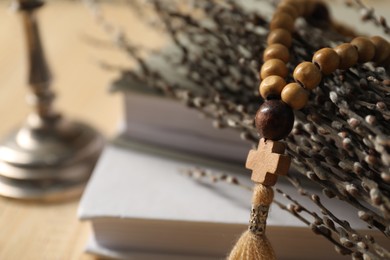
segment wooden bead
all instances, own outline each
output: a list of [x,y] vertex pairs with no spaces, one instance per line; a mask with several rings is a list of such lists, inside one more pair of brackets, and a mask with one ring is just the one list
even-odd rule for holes
[[269,45],[277,43],[281,44],[287,47],[288,48],[291,46],[292,42],[292,37],[290,32],[286,30],[281,28],[278,28],[271,31],[270,32],[267,39],[267,44]]
[[352,45],[349,43],[344,43],[334,48],[334,49],[340,58],[339,70],[340,69],[341,69],[345,70],[357,64],[358,58],[358,52],[356,48]]
[[277,7],[277,9],[275,13],[282,12],[288,13],[293,19],[294,19],[298,18],[299,14],[298,11],[294,6],[294,5],[288,2],[281,2]]
[[298,14],[298,16],[302,16],[303,15],[305,11],[305,7],[302,3],[302,1],[294,0],[287,0],[282,3],[284,3],[289,4],[295,7],[296,10]]
[[317,66],[310,62],[301,62],[295,69],[293,75],[294,79],[301,84],[307,89],[311,90],[315,88],[321,81],[322,77],[321,72],[317,67]]
[[375,46],[372,41],[365,37],[355,37],[351,42],[352,45],[357,49],[358,53],[358,62],[360,63],[364,63],[372,60],[375,54]]
[[285,46],[281,44],[276,43],[268,46],[265,50],[263,54],[263,60],[266,61],[272,59],[279,59],[286,63],[289,61],[289,51]]
[[265,79],[267,77],[272,75],[276,75],[281,77],[284,78],[287,76],[288,72],[287,66],[286,65],[282,60],[276,59],[271,59],[267,61],[263,64],[263,65],[260,72],[260,77],[261,79]]
[[286,85],[283,89],[281,93],[281,97],[282,101],[289,105],[292,109],[298,110],[304,107],[306,104],[308,100],[309,93],[297,83],[291,83]]
[[390,54],[390,43],[383,38],[379,36],[374,36],[370,38],[375,47],[375,54],[373,58],[373,61],[377,63],[379,63],[387,59],[387,58]]
[[294,30],[294,18],[288,14],[286,13],[278,13],[274,15],[270,23],[270,30],[275,30],[273,29],[281,28],[291,32]]
[[276,141],[284,138],[288,136],[292,129],[294,121],[294,114],[291,108],[286,104],[280,100],[266,100],[260,107],[256,114],[255,121],[256,127],[259,134],[266,139],[268,139]]
[[377,65],[383,66],[386,70],[389,70],[390,68],[389,69],[390,61],[390,54],[387,58],[387,59]]
[[328,75],[332,73],[339,67],[340,59],[339,55],[332,49],[330,48],[322,48],[315,53],[312,60],[320,69],[321,71],[324,75]]
[[297,1],[302,5],[303,5],[304,9],[303,7],[303,16],[310,16],[313,12],[316,6],[316,2],[314,1],[300,0],[302,1]]
[[324,23],[331,24],[331,19],[330,15],[329,10],[325,2],[316,1],[312,1],[312,5],[310,7],[306,9],[305,14],[306,12],[305,18],[308,23],[314,26],[323,27],[327,25]]
[[274,76],[269,76],[264,79],[261,83],[259,87],[259,91],[261,95],[264,99],[269,99],[275,97],[280,97],[281,92],[284,87],[286,84],[286,82],[282,77],[273,75]]

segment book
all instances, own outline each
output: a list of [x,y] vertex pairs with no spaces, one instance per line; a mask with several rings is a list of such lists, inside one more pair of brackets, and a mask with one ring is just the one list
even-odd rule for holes
[[[218,129],[213,126],[213,120],[205,116],[199,111],[193,108],[187,106],[180,101],[171,97],[162,94],[159,90],[148,85],[144,82],[126,77],[122,77],[111,83],[111,89],[123,91],[125,114],[122,134],[132,139],[146,143],[153,144],[175,149],[181,151],[211,157],[225,161],[231,161],[244,163],[246,158],[248,147],[251,147],[251,142],[241,139],[239,131],[229,128]],[[180,51],[172,46],[168,46],[159,54],[150,55],[146,62],[151,68],[155,68],[158,72],[165,76],[168,82],[180,83],[182,88],[197,92],[204,92],[208,92],[200,86],[195,86],[185,78],[183,71],[185,68],[178,69],[174,67],[164,59],[166,54],[174,54]]]
[[[119,139],[106,147],[81,200],[78,212],[80,220],[91,222],[93,232],[87,246],[87,252],[99,255],[120,259],[220,259],[225,257],[240,234],[247,229],[250,211],[251,191],[225,183],[212,183],[206,180],[196,180],[181,173],[194,167],[226,173],[237,178],[242,184],[251,186],[250,174],[242,165],[222,163],[220,161],[128,140]],[[279,259],[344,259],[333,250],[333,246],[325,239],[316,235],[305,225],[289,213],[273,204],[268,219],[267,234],[273,245]],[[366,228],[344,204],[335,203],[334,210],[349,220],[353,227]],[[290,194],[296,194],[296,189],[280,180],[276,187]],[[278,194],[275,199],[286,203],[285,198]]]
[[122,132],[129,138],[174,149],[185,152],[189,152],[200,155],[208,156],[225,161],[232,161],[241,163],[245,162],[246,156],[251,143],[240,139],[239,132],[233,129],[217,129],[213,127],[211,119],[203,117],[200,112],[187,107],[176,100],[170,98],[138,92],[128,91],[125,94],[125,130]]

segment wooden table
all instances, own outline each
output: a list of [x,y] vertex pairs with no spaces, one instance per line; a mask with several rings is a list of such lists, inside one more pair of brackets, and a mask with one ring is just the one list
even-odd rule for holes
[[[51,1],[49,5],[39,12],[39,18],[47,56],[55,77],[53,86],[58,96],[55,106],[67,117],[81,120],[89,123],[97,128],[108,138],[115,134],[122,116],[120,95],[108,95],[107,86],[116,73],[105,71],[98,66],[96,61],[100,60],[109,61],[114,64],[131,65],[123,55],[111,48],[96,47],[89,42],[85,41],[86,35],[93,36],[99,39],[107,39],[107,35],[96,24],[86,8],[79,2],[67,2]],[[89,233],[88,223],[79,223],[76,215],[78,203],[78,199],[58,204],[28,203],[4,198],[0,198],[0,259],[96,259],[83,253],[83,248]],[[22,123],[29,111],[25,101],[25,97],[28,91],[26,84],[26,73],[24,43],[18,15],[11,11],[5,3],[1,0],[0,8],[0,136],[3,136]],[[136,35],[139,43],[148,46],[154,46],[161,41],[159,35],[152,33],[139,22],[136,15],[131,15],[127,8],[119,6],[105,9],[108,17],[115,18],[116,24],[124,24],[131,35]],[[377,1],[382,4],[387,1]]]

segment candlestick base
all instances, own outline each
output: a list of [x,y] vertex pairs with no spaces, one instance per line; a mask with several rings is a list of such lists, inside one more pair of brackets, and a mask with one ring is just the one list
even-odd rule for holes
[[0,195],[13,198],[32,200],[61,200],[76,196],[80,194],[91,173],[103,147],[104,141],[100,134],[87,125],[80,123],[67,121],[58,116],[44,120],[36,115],[30,115],[25,125],[20,129],[14,132],[0,144]]

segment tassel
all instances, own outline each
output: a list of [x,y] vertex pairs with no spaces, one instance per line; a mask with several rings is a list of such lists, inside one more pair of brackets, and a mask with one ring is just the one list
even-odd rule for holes
[[274,251],[271,244],[265,234],[266,221],[268,214],[269,207],[273,200],[274,193],[272,188],[256,182],[252,199],[252,207],[249,227],[247,231],[243,233],[232,250],[227,260],[275,260],[276,258]]

